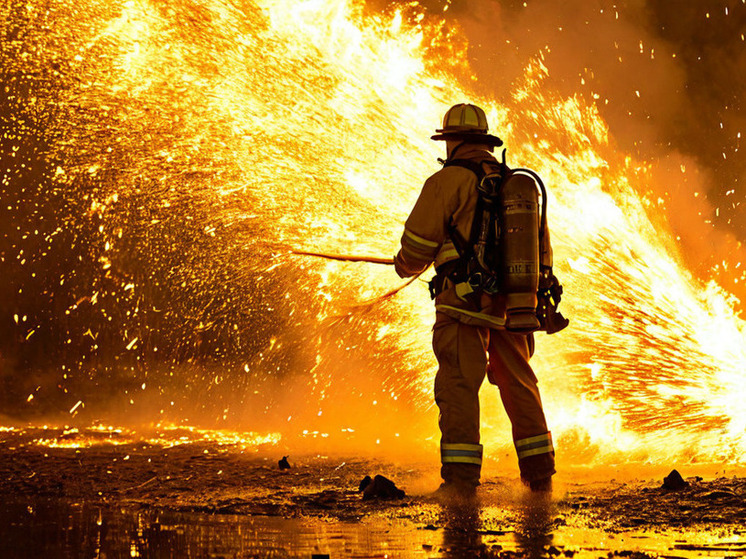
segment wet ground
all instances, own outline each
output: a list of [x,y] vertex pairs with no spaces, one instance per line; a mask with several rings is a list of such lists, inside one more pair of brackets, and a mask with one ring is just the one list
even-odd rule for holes
[[[533,496],[512,478],[487,477],[476,504],[440,505],[422,496],[434,486],[438,471],[432,464],[404,466],[369,460],[322,456],[290,457],[291,469],[279,470],[277,453],[270,444],[259,447],[190,432],[171,432],[156,439],[132,437],[117,431],[0,430],[0,558],[50,557],[186,557],[190,558],[277,557],[579,557],[746,557],[746,480],[741,478],[687,478],[691,485],[678,491],[661,489],[661,479],[626,482],[580,483],[561,478],[551,498]],[[408,492],[402,500],[363,500],[357,488],[364,475],[384,474]]]

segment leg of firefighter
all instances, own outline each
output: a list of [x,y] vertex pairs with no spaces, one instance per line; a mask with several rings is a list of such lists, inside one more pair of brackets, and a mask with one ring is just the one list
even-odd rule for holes
[[486,353],[488,330],[440,317],[433,334],[433,346],[439,365],[435,381],[435,399],[440,411],[439,425],[441,430],[441,455],[442,465],[441,474],[445,482],[443,487],[467,495],[474,494],[480,478],[482,455],[479,424],[479,390],[485,376],[487,360]]
[[488,349],[489,355],[488,377],[490,382],[498,386],[505,409],[512,424],[512,433],[518,456],[521,476],[524,481],[529,483],[533,489],[546,489],[550,488],[551,476],[555,473],[554,462],[554,451],[551,434],[548,430],[537,385],[537,379],[529,363],[530,356],[533,352],[533,337],[508,332],[504,330],[491,330]]

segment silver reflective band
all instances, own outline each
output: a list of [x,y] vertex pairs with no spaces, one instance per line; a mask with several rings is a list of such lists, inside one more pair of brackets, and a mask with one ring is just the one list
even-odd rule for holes
[[441,443],[441,459],[442,463],[466,463],[470,464],[481,465],[482,459],[483,447],[479,444],[457,443]]
[[516,448],[519,459],[541,454],[554,452],[551,433],[549,432],[544,434],[515,441]]

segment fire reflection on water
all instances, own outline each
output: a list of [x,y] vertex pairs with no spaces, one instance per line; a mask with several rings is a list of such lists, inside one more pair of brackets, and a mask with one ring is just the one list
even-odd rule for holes
[[746,552],[738,534],[684,529],[652,532],[641,530],[625,533],[624,537],[582,524],[558,522],[552,511],[546,510],[554,521],[538,526],[549,517],[535,510],[538,505],[510,510],[440,510],[419,506],[418,519],[432,518],[428,530],[407,520],[392,526],[390,514],[373,515],[364,523],[339,522],[331,523],[326,519],[303,518],[245,517],[231,515],[145,511],[103,508],[89,504],[63,505],[42,501],[23,505],[7,502],[0,504],[0,533],[4,534],[0,547],[7,557],[29,556],[64,557],[84,550],[93,557],[149,557],[155,554],[198,558],[206,554],[257,556],[328,554],[332,557],[352,553],[379,556],[456,558],[471,554],[488,554],[524,557],[567,556],[585,559],[611,554],[631,556],[635,553],[673,555],[686,558],[725,553],[730,557],[743,557]]

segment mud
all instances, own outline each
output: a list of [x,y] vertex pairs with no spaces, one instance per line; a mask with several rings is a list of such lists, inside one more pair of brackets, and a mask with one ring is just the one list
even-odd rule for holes
[[[691,485],[678,491],[662,489],[662,478],[641,481],[580,483],[560,478],[552,497],[532,495],[511,477],[487,476],[476,503],[443,505],[428,500],[426,492],[436,487],[438,466],[431,464],[404,465],[353,457],[289,456],[290,469],[280,469],[273,448],[245,448],[208,441],[181,440],[177,436],[168,444],[117,440],[117,433],[80,433],[38,429],[0,433],[0,557],[310,557],[314,555],[337,557],[653,557],[746,556],[746,478],[687,478]],[[385,475],[408,493],[402,500],[363,499],[358,487],[364,476]]]
[[588,509],[596,518],[622,528],[631,528],[639,526],[654,527],[686,527],[705,524],[710,526],[721,525],[743,525],[746,533],[746,479],[721,477],[707,481],[700,477],[688,478],[690,485],[683,489],[671,490],[655,486],[655,482],[624,484],[619,487],[607,489],[599,494],[582,495],[570,500],[570,506],[576,509]]

